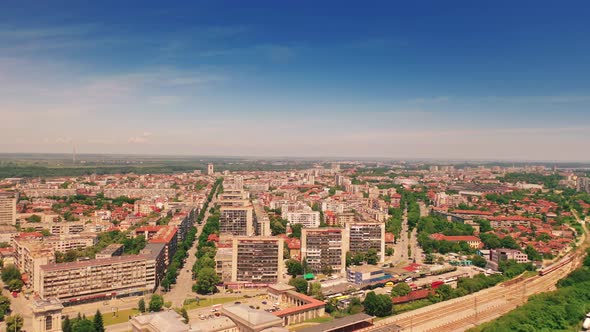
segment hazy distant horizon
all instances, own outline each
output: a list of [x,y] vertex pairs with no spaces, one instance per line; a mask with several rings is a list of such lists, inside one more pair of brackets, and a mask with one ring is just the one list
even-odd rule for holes
[[[201,159],[205,161],[210,159],[263,160],[273,161],[290,160],[317,161],[366,162],[413,162],[436,163],[457,164],[461,163],[486,164],[500,163],[505,164],[513,163],[518,164],[534,163],[535,164],[550,164],[554,163],[565,164],[575,164],[590,165],[590,160],[544,160],[490,159],[468,159],[418,158],[386,157],[381,157],[377,156],[371,157],[337,156],[332,157],[320,156],[288,156],[270,155],[266,156],[246,155],[204,155],[182,154],[147,154],[113,153],[76,153],[77,162],[84,160],[84,157],[125,157],[132,158],[147,159],[151,158],[160,159],[170,158],[175,159]],[[34,159],[38,156],[48,156],[58,157],[62,160],[72,160],[73,153],[62,153],[58,152],[54,153],[18,152],[13,153],[9,152],[0,152],[0,159],[10,159],[9,156],[20,157],[31,157],[28,159]]]
[[228,4],[221,2],[141,2],[108,0],[99,2],[64,2],[41,5],[36,1],[21,1],[2,5],[0,19],[0,152],[70,153],[75,145],[79,153],[271,156],[305,156],[370,158],[472,160],[587,161],[590,138],[590,71],[587,15],[590,4],[583,2],[567,5],[549,2],[528,6],[502,0],[488,3],[428,1],[420,4],[384,2],[369,6],[339,1],[249,2]]

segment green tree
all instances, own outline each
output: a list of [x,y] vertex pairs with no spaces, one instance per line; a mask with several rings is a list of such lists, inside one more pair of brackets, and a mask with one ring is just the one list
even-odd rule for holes
[[295,287],[296,291],[303,294],[307,294],[308,287],[308,283],[304,278],[298,277],[296,278],[292,278],[289,282],[288,284],[294,287]]
[[22,276],[20,272],[16,266],[11,264],[3,268],[1,276],[3,282],[6,284],[10,281],[15,279],[20,280],[22,279]]
[[0,294],[0,321],[3,321],[5,316],[8,312],[10,309],[10,300],[8,297],[2,296]]
[[72,332],[97,332],[93,323],[93,322],[84,317],[83,318],[75,320],[72,325]]
[[72,323],[68,316],[65,316],[65,317],[62,322],[62,332],[72,332]]
[[291,234],[288,236],[291,237],[300,239],[301,237],[301,231],[303,227],[303,225],[299,223],[294,223],[296,224],[290,224],[291,230]]
[[527,254],[529,260],[534,261],[541,261],[543,258],[533,246],[530,245],[529,244],[525,250],[526,255]]
[[444,301],[448,300],[454,297],[454,292],[453,288],[449,285],[445,284],[440,286],[436,289],[435,294],[443,301]]
[[97,332],[105,332],[104,324],[102,315],[99,309],[98,311],[98,308],[93,319],[93,324],[96,331]]
[[285,234],[286,232],[286,228],[284,224],[279,221],[275,221],[271,223],[271,232],[273,236],[276,236],[280,234]]
[[149,304],[149,311],[152,312],[156,312],[161,311],[162,307],[164,303],[163,297],[157,294],[153,294],[151,297]]
[[146,310],[145,301],[142,297],[138,302],[138,308],[139,312],[144,313]]
[[379,317],[383,317],[391,315],[393,307],[393,303],[391,299],[388,295],[377,295],[372,291],[368,292],[363,303],[364,309],[367,314]]
[[220,281],[219,277],[214,269],[209,267],[207,267],[200,270],[197,276],[196,291],[198,294],[202,294],[204,295],[210,293],[214,293],[218,291],[216,286]]
[[13,279],[9,281],[7,285],[8,289],[12,292],[19,292],[21,291],[24,284],[23,284],[22,280],[18,279]]
[[27,221],[31,223],[37,223],[41,222],[41,217],[35,214],[31,215],[30,217],[26,218]]
[[12,315],[7,317],[6,320],[6,329],[7,331],[11,331],[20,332],[23,326],[24,322],[22,315],[18,314],[16,315]]
[[404,296],[410,293],[411,292],[411,288],[410,287],[407,283],[403,282],[399,283],[392,288],[391,295],[393,297]]
[[186,323],[189,323],[189,316],[187,312],[186,308],[182,307],[184,308],[181,308],[181,312],[180,313],[183,318],[184,318]]
[[358,265],[362,264],[365,260],[365,255],[362,253],[358,252],[353,255],[351,261],[353,265]]
[[486,259],[481,256],[477,255],[473,255],[471,258],[473,265],[474,265],[481,268],[485,268],[487,264],[487,263]]
[[375,265],[379,262],[379,258],[377,250],[373,248],[372,248],[368,250],[366,256],[366,260],[368,264]]
[[502,247],[502,243],[500,239],[496,234],[490,233],[485,233],[480,235],[480,238],[482,242],[483,242],[486,249],[493,249],[500,248]]
[[309,291],[309,295],[317,299],[322,300],[323,300],[323,293],[321,287],[321,283],[317,282],[314,282],[310,284]]
[[520,248],[514,239],[510,236],[505,236],[505,237],[501,239],[501,246],[504,248],[514,249],[518,249]]
[[286,261],[287,273],[293,277],[295,277],[298,275],[302,275],[303,273],[303,265],[298,261],[294,259],[290,259]]
[[386,247],[385,254],[387,256],[392,256],[394,253],[394,249],[390,247],[388,247],[387,249]]

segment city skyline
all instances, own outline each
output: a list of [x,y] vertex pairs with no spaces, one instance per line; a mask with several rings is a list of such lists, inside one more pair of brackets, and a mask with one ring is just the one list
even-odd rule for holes
[[581,1],[565,6],[542,1],[518,6],[506,1],[487,4],[425,2],[421,5],[378,3],[373,7],[327,2],[319,6],[308,2],[288,3],[258,2],[249,5],[214,2],[161,4],[157,2],[41,4],[27,1],[4,6],[0,19],[0,116],[0,153],[71,153],[74,145],[78,153],[174,155],[333,157],[416,159],[590,161],[583,151],[590,138],[588,63],[589,46],[581,41],[590,29],[585,22],[590,7]]

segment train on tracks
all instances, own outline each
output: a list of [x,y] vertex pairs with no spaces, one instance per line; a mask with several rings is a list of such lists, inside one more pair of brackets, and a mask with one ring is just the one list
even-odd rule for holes
[[552,265],[547,267],[540,270],[539,271],[539,276],[543,276],[555,271],[569,263],[573,261],[575,255],[569,254],[562,259],[558,262]]

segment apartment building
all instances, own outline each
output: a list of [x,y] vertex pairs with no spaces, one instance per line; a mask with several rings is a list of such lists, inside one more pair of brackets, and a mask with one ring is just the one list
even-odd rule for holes
[[303,211],[286,212],[286,218],[290,224],[302,224],[304,228],[315,228],[319,227],[320,223],[320,211],[312,211],[310,210],[308,211],[305,210]]
[[233,253],[233,246],[225,247],[219,246],[216,252],[215,259],[215,265],[216,263],[215,269],[217,274],[220,278],[221,281],[226,282],[232,282]]
[[95,256],[96,259],[104,258],[108,258],[116,256],[121,256],[124,252],[124,245],[115,243],[109,245],[99,253],[98,252]]
[[577,190],[581,192],[583,192],[590,193],[590,178],[586,177],[578,177],[576,185]]
[[340,273],[344,273],[346,265],[346,252],[348,248],[348,240],[344,229],[328,228],[320,228],[316,229],[303,229],[301,239],[301,255],[306,261],[308,265],[315,273],[319,273],[329,268],[335,272]]
[[207,175],[214,175],[214,164],[210,163],[207,166]]
[[283,250],[284,242],[282,238],[268,237],[253,237],[241,236],[233,238],[232,259],[232,282],[238,282],[261,283],[275,283],[282,278],[283,272]]
[[346,212],[344,213],[338,213],[336,216],[336,225],[340,226],[357,221],[356,213],[352,212]]
[[160,243],[164,244],[164,251],[166,259],[167,265],[171,263],[174,255],[176,253],[178,246],[177,228],[173,226],[142,226],[135,230],[136,235],[143,235],[149,243]]
[[349,251],[351,254],[360,253],[365,253],[370,249],[376,249],[381,262],[383,262],[385,257],[385,223],[356,222],[352,222],[345,225],[346,232],[349,237]]
[[270,219],[263,206],[259,201],[254,201],[253,205],[254,211],[254,224],[255,234],[258,236],[271,236]]
[[223,185],[224,189],[238,190],[242,190],[244,185],[244,180],[242,176],[238,175],[234,175],[226,178],[225,177]]
[[84,232],[85,226],[83,222],[62,222],[60,223],[54,223],[49,225],[49,230],[51,234],[56,235],[63,235],[78,234]]
[[157,287],[160,283],[164,276],[168,265],[168,261],[166,259],[166,245],[163,243],[148,243],[140,252],[140,254],[148,256],[148,260],[151,262],[152,260],[155,264],[155,286]]
[[194,224],[196,220],[197,209],[193,207],[183,207],[180,211],[174,214],[168,224],[168,226],[173,226],[177,228],[177,232],[178,242],[182,242],[184,240],[190,229]]
[[96,234],[77,234],[79,235],[61,236],[55,236],[44,238],[43,241],[44,243],[53,248],[53,250],[64,253],[70,250],[79,249],[90,247],[97,243],[97,238]]
[[26,275],[25,279],[27,284],[33,282],[39,275],[41,266],[55,262],[55,252],[52,247],[38,240],[30,240],[17,237],[13,239],[13,245],[15,249],[15,264],[19,269],[23,275]]
[[253,215],[253,207],[249,205],[247,206],[221,206],[220,211],[220,217],[219,221],[220,225],[220,234],[229,234],[237,236],[255,235]]
[[70,304],[111,298],[124,295],[141,294],[147,291],[152,292],[157,285],[156,255],[130,255],[66,263],[44,265],[40,267],[39,276],[35,281],[34,290],[43,298],[49,298],[54,297],[59,299],[64,303]]
[[9,192],[0,192],[0,226],[12,226],[16,224],[16,203],[17,199],[16,194]]
[[248,192],[241,189],[237,189],[227,188],[224,187],[224,191],[218,195],[219,200],[221,205],[224,201],[245,201],[249,200],[249,194]]

